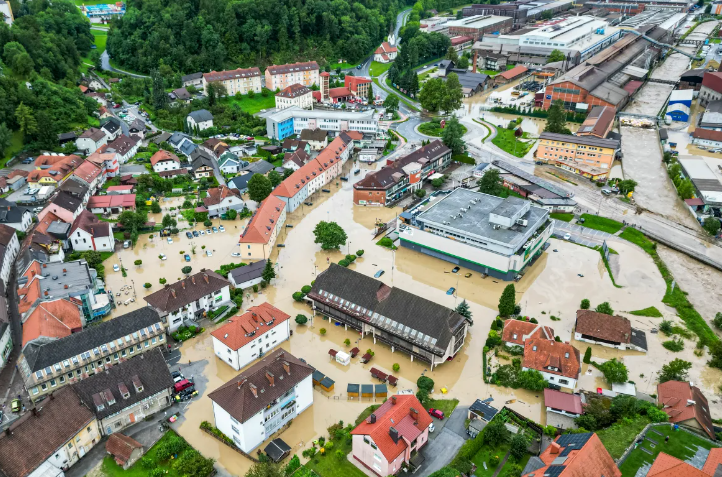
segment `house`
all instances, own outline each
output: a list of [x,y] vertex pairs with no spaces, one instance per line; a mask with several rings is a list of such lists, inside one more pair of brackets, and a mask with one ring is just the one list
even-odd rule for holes
[[298,149],[293,152],[285,153],[282,162],[282,167],[285,169],[289,169],[294,171],[298,170],[311,160],[311,156],[307,152],[302,149]]
[[579,394],[575,394],[563,392],[545,387],[544,392],[544,401],[547,413],[551,412],[574,418],[578,417],[583,413],[583,409],[581,397]]
[[[704,129],[701,127],[697,127],[692,134],[693,139],[692,142],[697,146],[701,146],[709,148],[718,148],[722,147],[722,130],[719,131],[714,129]],[[719,102],[722,106],[722,101]],[[722,125],[720,125],[721,129]]]
[[374,61],[381,63],[388,63],[396,59],[398,49],[396,47],[392,47],[388,42],[384,42],[374,51]]
[[701,469],[687,462],[662,452],[659,453],[646,474],[647,477],[718,477],[722,471],[722,449],[718,448],[712,448],[706,457]]
[[211,310],[225,305],[230,302],[230,282],[220,275],[203,267],[199,272],[172,284],[167,284],[160,290],[144,297],[149,307],[156,311],[167,323],[169,332],[173,332],[183,324],[186,320],[192,323]]
[[7,308],[6,304],[7,302],[4,296],[0,298],[0,300],[4,308],[0,309],[0,370],[4,369],[5,365],[8,363],[9,357],[14,347],[13,338],[12,339],[13,330],[11,327],[7,314]]
[[313,404],[312,367],[282,349],[269,354],[264,358],[208,395],[212,402],[215,427],[228,437],[244,452],[249,453],[288,422],[294,419]]
[[254,143],[248,143],[243,145],[231,146],[228,150],[235,155],[240,158],[244,156],[255,156],[258,151],[257,145]]
[[117,186],[111,186],[107,188],[107,193],[110,195],[127,194],[131,194],[136,186],[132,185],[119,185]]
[[283,90],[289,86],[299,84],[309,88],[315,84],[319,85],[319,67],[316,61],[311,61],[307,62],[299,62],[292,64],[276,65],[272,65],[266,68],[265,75],[265,85],[268,90]]
[[30,343],[37,343],[48,342],[64,338],[74,333],[81,332],[86,323],[85,318],[78,304],[74,303],[67,299],[60,299],[42,302],[23,320],[22,345],[23,350]]
[[256,284],[258,284],[262,281],[262,277],[267,261],[265,260],[261,260],[234,269],[229,272],[228,278],[235,288],[246,289],[251,287]]
[[101,438],[96,418],[88,407],[89,403],[82,402],[71,388],[64,388],[53,393],[52,398],[35,407],[21,418],[14,421],[0,436],[0,469],[5,477],[62,477],[64,472],[75,464],[99,442]]
[[567,343],[541,338],[530,338],[525,341],[522,365],[523,370],[533,369],[539,371],[550,384],[575,389],[577,381],[581,372],[581,362],[579,350]]
[[[474,170],[474,177],[481,177],[487,166],[493,166],[498,169],[503,182],[503,186],[512,190],[536,205],[552,212],[573,212],[578,203],[570,197],[570,193],[554,184],[517,167],[508,162],[501,160],[492,160],[491,164],[481,164]],[[477,171],[482,171],[478,175]]]
[[480,420],[486,422],[490,422],[498,412],[498,410],[484,401],[478,399],[469,407],[468,411],[467,418],[471,420]]
[[312,91],[307,87],[300,84],[293,84],[286,87],[275,95],[275,105],[277,109],[284,109],[288,107],[295,106],[304,109],[313,109],[313,100]]
[[187,117],[187,121],[188,127],[192,130],[197,131],[201,131],[205,129],[213,127],[213,116],[208,110],[203,109],[199,110],[190,112]]
[[9,1],[2,1],[0,4],[0,20],[3,20],[10,27],[14,21],[14,18],[11,5]]
[[429,435],[429,427],[432,423],[432,418],[414,395],[393,395],[351,432],[352,438],[352,457],[376,475],[383,477],[390,475],[397,475],[403,467],[409,465],[412,455],[416,453],[428,443]]
[[301,131],[300,138],[303,141],[307,142],[312,150],[319,151],[325,148],[328,144],[328,132],[319,128],[314,129],[304,129]]
[[[107,145],[100,148],[94,153],[88,156],[86,160],[101,168],[103,172],[103,176],[105,179],[117,176],[119,171],[120,155],[116,150],[109,151],[109,146]],[[119,138],[117,141],[122,139]]]
[[155,349],[129,359],[125,359],[101,372],[80,381],[72,387],[83,402],[88,403],[97,419],[101,432],[107,436],[120,431],[133,424],[142,421],[171,406],[172,400],[173,380],[161,348]]
[[101,130],[106,134],[108,142],[112,141],[116,139],[122,134],[122,130],[119,119],[113,117],[104,121],[101,126]]
[[691,89],[697,91],[701,89],[703,79],[705,74],[707,70],[703,68],[697,69],[692,69],[685,72],[680,76],[679,89]]
[[18,190],[26,184],[29,173],[28,171],[20,170],[17,169],[10,172],[6,179],[8,185],[13,191]]
[[181,76],[182,87],[186,88],[189,86],[193,86],[198,89],[203,88],[203,72],[198,72],[187,75]]
[[0,224],[0,277],[5,285],[7,284],[15,259],[20,251],[20,243],[15,228],[9,226],[4,224]]
[[0,199],[0,224],[8,226],[22,232],[27,232],[33,222],[33,215],[28,208],[19,206],[5,199]]
[[127,470],[143,456],[143,446],[135,440],[125,435],[118,432],[110,435],[106,443],[106,450],[114,459],[117,464],[125,470]]
[[64,145],[65,143],[72,142],[74,143],[77,138],[77,135],[73,132],[69,132],[65,133],[62,133],[58,134],[58,142],[60,145]]
[[189,102],[192,98],[190,94],[185,87],[183,87],[174,90],[168,94],[169,98],[171,102],[180,102],[185,103]]
[[595,476],[614,477],[621,477],[622,475],[615,462],[609,454],[596,433],[582,433],[580,434],[563,434],[557,437],[538,457],[534,456],[530,458],[522,472],[523,477],[550,475],[557,477]]
[[[138,135],[133,136],[131,130],[131,135],[130,137],[123,135],[117,136],[119,137],[107,145],[106,152],[111,153],[116,153],[118,156],[118,163],[123,164],[134,157],[138,150],[142,138]],[[107,171],[105,176],[114,177],[117,173],[117,169],[114,171]]]
[[300,150],[309,154],[311,153],[311,148],[309,144],[305,141],[298,139],[286,138],[282,144],[283,151],[286,153],[295,151]]
[[189,170],[185,168],[179,168],[181,169],[176,169],[172,170],[162,171],[158,173],[160,177],[166,178],[170,178],[178,176],[186,176],[189,174]]
[[528,72],[528,68],[523,65],[517,65],[513,68],[505,71],[493,77],[493,81],[496,86],[504,85],[519,78]]
[[356,76],[346,75],[344,79],[344,85],[354,97],[367,101],[369,97],[370,90],[372,91],[372,79]]
[[228,364],[237,371],[245,367],[256,359],[272,352],[281,343],[290,338],[290,315],[289,315],[266,302],[260,305],[251,307],[242,315],[229,318],[226,324],[212,332],[213,346],[216,356]]
[[74,171],[70,178],[84,185],[86,185],[91,193],[95,192],[102,184],[104,182],[103,169],[92,162],[85,160]]
[[229,174],[235,174],[239,172],[242,164],[248,164],[239,159],[236,155],[230,152],[225,152],[219,157],[218,162],[219,168],[222,173]]
[[458,69],[454,68],[454,69],[447,70],[447,74],[441,78],[446,81],[451,73],[456,74],[461,85],[462,89],[462,95],[465,97],[470,97],[478,93],[485,91],[489,82],[490,77],[488,75],[481,73],[477,73],[463,69]]
[[159,150],[151,156],[150,161],[153,171],[159,173],[163,171],[176,170],[180,168],[180,159],[174,154],[168,151],[163,150]]
[[146,123],[137,117],[129,126],[128,130],[131,137],[136,137],[140,139],[144,139],[147,131]]
[[200,149],[196,149],[190,156],[191,162],[191,166],[195,179],[208,178],[214,176],[214,171],[213,160],[207,153]]
[[232,209],[232,210],[241,211],[245,208],[245,204],[241,198],[239,192],[224,185],[222,185],[216,188],[211,188],[207,190],[207,197],[203,198],[203,202],[209,213],[209,217],[216,217],[221,215]]
[[241,168],[241,172],[246,172],[246,173],[267,175],[274,168],[271,163],[263,159],[257,161],[248,163],[247,165]]
[[222,71],[220,72],[213,71],[203,74],[202,80],[203,92],[207,95],[207,88],[209,83],[215,83],[223,88],[225,95],[233,96],[239,92],[244,95],[251,91],[255,93],[261,93],[262,89],[261,73],[259,68],[253,66],[253,68]]
[[616,110],[610,106],[593,106],[591,110],[576,133],[579,136],[593,136],[601,139],[605,139],[613,127],[616,113]]
[[593,343],[603,346],[616,348],[622,350],[631,350],[647,352],[647,343],[645,331],[632,328],[630,320],[620,316],[612,316],[591,310],[578,310],[576,315],[575,338],[578,341]]
[[76,140],[76,148],[81,151],[84,151],[88,155],[93,153],[101,147],[107,144],[108,138],[103,130],[97,128],[91,127],[80,135]]
[[[74,221],[70,230],[69,239],[74,250],[79,252],[88,251],[113,252],[115,244],[111,223],[100,221],[95,214],[87,210],[83,210]],[[102,197],[125,197],[119,196],[107,195]]]
[[121,195],[102,195],[90,197],[87,206],[90,211],[94,214],[98,213],[103,214],[118,214],[128,210],[134,211],[136,208],[136,194],[123,194]]
[[714,101],[722,100],[722,72],[709,72],[709,71],[704,74],[701,85],[698,98],[699,101],[702,106],[706,106],[709,102]]
[[90,190],[88,186],[84,183],[80,181],[65,181],[59,188],[58,190],[80,200],[83,205],[86,204],[90,196]]
[[106,119],[114,116],[112,114],[105,106],[101,106],[98,111],[100,120]]
[[228,187],[232,189],[237,190],[241,194],[245,194],[248,189],[248,181],[256,174],[245,171],[241,171],[239,175],[231,179],[227,183]]
[[258,205],[255,213],[252,217],[242,234],[239,241],[241,256],[246,259],[263,260],[268,259],[272,251],[276,240],[285,222],[286,214],[286,205],[284,201],[272,194]]
[[71,224],[83,209],[83,204],[81,200],[61,190],[53,199],[38,215],[39,222],[48,212],[52,212],[54,214],[61,220]]
[[201,144],[200,148],[209,154],[215,159],[217,159],[225,152],[229,150],[228,144],[220,139],[214,138],[209,138]]
[[686,381],[668,381],[657,385],[657,403],[663,406],[662,410],[669,415],[669,422],[682,426],[696,432],[701,432],[711,439],[715,440],[715,432],[710,413],[709,405],[707,399],[699,388]]
[[549,340],[553,340],[555,335],[552,328],[529,322],[520,320],[509,319],[504,321],[502,336],[502,340],[507,347],[515,347],[523,349],[525,341],[529,338],[540,338]]

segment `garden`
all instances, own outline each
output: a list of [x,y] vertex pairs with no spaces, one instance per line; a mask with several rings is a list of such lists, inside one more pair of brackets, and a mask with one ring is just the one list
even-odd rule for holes
[[[304,468],[324,477],[365,477],[365,474],[350,462],[347,457],[352,448],[352,437],[350,433],[355,426],[350,423],[345,426],[342,420],[328,428],[329,438],[321,437],[313,443],[312,447],[303,451],[302,455],[310,460],[305,464]],[[371,406],[362,412],[362,416],[369,416],[378,406]]]
[[[529,133],[521,131],[519,127],[521,123],[521,117],[516,120],[510,122],[507,128],[496,127],[497,132],[496,136],[491,140],[493,144],[506,152],[520,158],[524,157],[529,150],[533,147],[535,140],[530,138]],[[531,139],[527,141],[522,141],[522,139]]]
[[172,337],[177,341],[184,341],[188,340],[205,331],[205,329],[200,327],[192,326],[180,326],[177,331],[172,334]]
[[[441,123],[445,118],[436,118],[427,122],[421,123],[418,127],[419,132],[428,136],[437,137],[442,137],[444,130]],[[464,125],[460,125],[463,134],[462,135],[467,133],[467,129]]]

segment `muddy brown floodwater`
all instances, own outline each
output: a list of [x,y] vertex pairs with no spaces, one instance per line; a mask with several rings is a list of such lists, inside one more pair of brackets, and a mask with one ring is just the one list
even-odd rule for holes
[[[346,394],[347,383],[373,383],[368,369],[372,366],[391,373],[394,362],[400,365],[398,390],[409,389],[416,391],[415,381],[423,373],[435,380],[435,398],[456,398],[466,407],[478,398],[493,397],[495,407],[507,406],[544,425],[543,394],[497,387],[482,382],[482,349],[492,320],[497,316],[498,299],[507,283],[475,273],[464,279],[465,269],[453,274],[449,263],[403,248],[393,252],[376,245],[371,231],[377,221],[387,222],[402,212],[397,208],[357,207],[352,204],[352,183],[336,182],[328,185],[330,194],[320,192],[311,198],[313,206],[303,206],[286,218],[292,228],[284,228],[277,242],[286,246],[275,249],[270,259],[279,264],[274,284],[244,302],[243,309],[266,300],[292,316],[301,313],[311,316],[310,306],[293,301],[292,294],[346,254],[362,249],[366,252],[349,267],[368,276],[384,269],[383,281],[452,308],[462,299],[468,300],[474,321],[464,346],[454,359],[430,371],[428,365],[419,361],[411,362],[408,356],[366,338],[359,340],[359,334],[316,316],[306,327],[290,323],[295,334],[282,347],[315,367],[335,381],[335,392],[314,391],[315,405],[303,412],[281,436],[298,453],[336,421],[352,422],[359,413],[374,401],[348,401]],[[606,300],[620,313],[654,305],[671,318],[675,314],[661,304],[665,283],[646,253],[628,243],[613,241],[612,247],[620,253],[617,281],[623,288],[614,288],[598,252],[563,241],[551,240],[551,246],[515,285],[518,299],[526,315],[533,316],[542,324],[551,326],[564,341],[570,340],[576,310],[581,299],[588,298],[595,305]],[[165,277],[170,283],[181,277],[180,269],[185,265],[180,251],[190,252],[191,242],[198,246],[190,264],[196,271],[203,267],[214,269],[238,259],[231,256],[246,221],[223,221],[226,232],[187,240],[183,232],[170,245],[165,239],[142,237],[135,249],[122,251],[108,260],[107,270],[121,258],[129,273],[125,280],[120,273],[108,272],[108,286],[115,291],[134,283],[139,296],[135,303],[117,308],[113,317],[144,305],[142,283],[153,283],[151,291],[159,289],[158,278]],[[213,458],[232,475],[244,475],[251,462],[197,429],[203,420],[213,422],[212,405],[206,394],[239,374],[215,358],[209,333],[216,325],[211,325],[206,333],[181,345],[182,361],[205,362],[204,376],[209,380],[205,394],[188,405],[178,432],[205,455]],[[649,333],[649,353],[622,352],[594,346],[594,359],[603,360],[618,356],[630,367],[630,379],[635,380],[642,392],[654,393],[654,373],[666,362],[678,355],[695,363],[690,377],[710,393],[722,380],[719,372],[706,370],[703,358],[695,358],[691,341],[683,352],[673,355],[661,346],[662,337]],[[313,229],[320,220],[333,220],[343,227],[350,240],[340,251],[323,251],[314,242]],[[376,353],[371,364],[361,365],[357,359],[345,367],[329,360],[328,349],[345,349],[343,342],[347,338],[362,350],[371,349]],[[587,375],[586,365],[580,381],[585,389],[607,386],[596,369]],[[632,317],[635,326],[648,331],[658,324],[659,319]],[[451,285],[457,288],[459,298],[445,294]],[[214,250],[212,258],[202,254],[201,245]],[[144,261],[140,268],[131,264],[136,258]],[[166,262],[158,259],[159,252],[168,255]],[[719,406],[713,406],[713,414],[720,414]],[[561,321],[551,321],[551,315],[559,317]],[[587,347],[580,342],[581,353]],[[320,328],[328,331],[321,337]]]

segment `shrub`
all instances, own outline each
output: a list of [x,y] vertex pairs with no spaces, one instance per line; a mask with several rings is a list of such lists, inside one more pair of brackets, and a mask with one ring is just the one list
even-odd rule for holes
[[364,250],[362,249],[356,251],[356,255],[359,257],[363,256],[364,252]]
[[263,279],[260,283],[260,285],[261,289],[265,289],[268,285],[268,284],[269,283],[264,280]]
[[603,302],[597,306],[595,310],[599,313],[601,313],[609,315],[614,315],[614,310],[613,310],[608,302]]
[[529,321],[531,322],[529,323],[538,324],[538,322],[535,318],[531,318]]
[[586,298],[581,300],[580,307],[582,309],[589,309],[590,305],[590,301]]
[[155,462],[150,458],[146,456],[145,456],[141,458],[140,463],[142,467],[146,469],[150,469],[154,467],[155,466]]
[[492,468],[496,468],[498,465],[500,461],[500,460],[499,456],[495,455],[496,456],[492,456],[489,461],[489,466]]
[[182,273],[186,275],[190,274],[192,270],[192,267],[190,266],[186,266],[181,269]]
[[327,332],[328,331],[324,328],[322,328],[319,330],[321,335],[325,335]]
[[659,326],[659,330],[666,335],[669,336],[672,334],[673,330],[673,325],[671,321],[667,320],[663,320],[660,324]]
[[165,475],[165,471],[162,469],[157,467],[150,470],[149,475],[149,477],[162,477]]
[[400,369],[400,365],[398,363],[394,363],[392,366],[392,368],[394,372],[398,372]]
[[344,267],[348,267],[350,264],[350,262],[349,261],[345,259],[341,259],[338,263],[340,265]]
[[302,314],[298,314],[295,319],[296,323],[300,325],[303,325],[307,323],[308,322],[308,318],[304,315]]
[[350,254],[345,256],[345,259],[351,263],[353,263],[356,259],[357,257],[354,255]]
[[254,284],[252,288],[254,293],[257,293],[259,289],[259,288],[258,284]]
[[490,330],[488,337],[485,344],[487,347],[492,348],[500,344],[501,344],[502,340],[499,334],[496,330]]
[[591,360],[592,351],[591,347],[587,347],[587,348],[584,355],[583,362],[589,364]]
[[417,387],[421,390],[426,391],[424,392],[430,393],[431,391],[434,387],[434,380],[426,376],[420,376],[417,380]]
[[144,288],[148,289],[152,287],[151,283],[146,282],[143,286],[144,286]]
[[139,259],[134,261],[134,265],[138,266],[142,265],[142,260]]
[[722,330],[722,313],[718,312],[713,320],[713,325],[714,323],[715,327],[721,330]]
[[205,227],[210,227],[212,226],[212,222],[210,220],[206,219],[203,224],[204,224]]
[[562,342],[561,338],[557,335],[556,337],[555,335],[555,341],[558,342]]
[[305,295],[301,292],[294,292],[292,296],[294,300],[298,302],[302,302]]
[[663,346],[667,349],[674,352],[678,352],[683,350],[684,348],[684,343],[682,339],[680,338],[675,338],[677,339],[670,340],[663,342]]
[[346,455],[343,451],[339,450],[337,450],[335,454],[338,459],[344,459]]
[[311,291],[312,287],[308,285],[306,285],[302,287],[301,290],[302,293],[307,294]]
[[331,450],[334,446],[334,443],[331,441],[329,441],[325,443],[324,447],[326,450],[327,451]]

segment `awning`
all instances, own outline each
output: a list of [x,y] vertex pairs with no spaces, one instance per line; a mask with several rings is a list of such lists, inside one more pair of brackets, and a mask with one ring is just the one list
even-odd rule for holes
[[443,178],[444,176],[444,174],[440,173],[435,173],[426,178],[429,180],[433,180],[439,178]]
[[690,206],[700,206],[705,205],[703,200],[700,198],[693,198],[689,199],[685,199],[685,203]]

